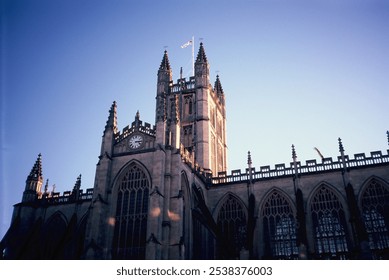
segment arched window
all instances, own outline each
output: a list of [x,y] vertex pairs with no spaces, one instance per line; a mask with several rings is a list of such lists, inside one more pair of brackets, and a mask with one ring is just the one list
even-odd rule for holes
[[62,259],[61,250],[63,246],[62,242],[64,237],[67,226],[62,213],[57,212],[51,216],[48,221],[43,228],[41,238],[42,238],[41,255],[41,259]]
[[244,210],[241,204],[234,196],[230,195],[229,194],[227,198],[220,209],[217,220],[217,224],[223,238],[224,239],[221,246],[225,245],[229,248],[222,248],[224,249],[228,249],[224,254],[224,258],[235,259],[240,257],[240,251],[244,248],[246,244],[247,234],[247,218]]
[[349,249],[348,250],[347,231],[347,224],[343,207],[335,193],[326,186],[322,184],[313,197],[310,207],[315,244],[315,252],[317,258],[326,259],[346,259]]
[[265,258],[280,259],[298,259],[298,250],[296,240],[296,224],[293,212],[289,202],[287,200],[279,191],[273,191],[265,202],[261,212],[262,217],[265,248]]
[[383,258],[384,251],[389,249],[389,200],[389,192],[387,187],[376,179],[372,179],[362,194],[362,207],[363,217],[366,229],[369,236],[369,244],[375,258]]
[[144,171],[137,164],[131,164],[128,170],[119,183],[118,189],[116,213],[116,219],[113,243],[113,249],[112,253],[114,259],[144,259],[145,255],[147,220],[149,197],[149,192],[150,182]]

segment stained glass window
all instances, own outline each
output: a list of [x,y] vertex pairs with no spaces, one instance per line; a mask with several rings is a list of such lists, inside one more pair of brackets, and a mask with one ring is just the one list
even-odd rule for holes
[[228,244],[229,248],[228,256],[224,257],[234,259],[240,257],[240,250],[246,245],[247,233],[247,220],[245,212],[241,204],[233,195],[229,195],[223,204],[219,212],[217,222],[219,228],[224,238],[224,244]]
[[265,258],[282,259],[295,259],[298,255],[298,250],[296,242],[296,225],[295,220],[291,206],[285,197],[277,191],[273,191],[264,204],[261,215],[262,215],[265,247]]
[[375,258],[379,258],[382,253],[381,251],[389,249],[389,233],[388,229],[389,215],[389,192],[387,186],[375,179],[372,179],[363,193],[362,198],[362,207],[363,217],[366,229],[369,236],[369,244]]
[[119,184],[116,213],[116,220],[113,243],[113,259],[144,259],[145,255],[147,220],[149,197],[149,191],[150,183],[144,171],[137,164],[132,164],[124,176]]
[[348,254],[347,225],[343,207],[335,193],[326,186],[322,184],[314,196],[310,206],[313,230],[315,241],[315,246],[316,258],[329,259],[346,259]]

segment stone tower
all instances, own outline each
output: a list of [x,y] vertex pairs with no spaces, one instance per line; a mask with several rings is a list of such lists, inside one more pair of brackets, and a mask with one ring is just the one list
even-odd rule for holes
[[26,180],[26,185],[23,194],[22,202],[28,202],[35,201],[41,194],[41,189],[43,182],[42,169],[42,165],[41,154],[39,154],[37,159],[29,175]]
[[188,79],[182,78],[182,68],[180,77],[175,84],[172,80],[172,71],[169,62],[167,52],[165,51],[158,73],[156,116],[157,138],[157,143],[168,144],[178,148],[181,145],[189,151],[193,153],[194,159],[201,168],[216,175],[227,170],[226,114],[224,92],[218,75],[213,88],[210,82],[209,65],[203,44],[201,42],[195,63],[195,76]]

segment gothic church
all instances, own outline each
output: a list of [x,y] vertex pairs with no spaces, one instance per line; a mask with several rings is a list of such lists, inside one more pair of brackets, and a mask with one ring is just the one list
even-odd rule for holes
[[218,75],[213,86],[210,81],[208,58],[201,42],[195,63],[194,76],[173,81],[168,55],[165,50],[158,72],[156,96],[155,125],[142,122],[138,112],[132,124],[119,131],[116,116],[117,104],[113,101],[103,133],[93,189],[81,189],[81,175],[77,179],[73,189],[62,194],[49,191],[42,174],[42,159],[40,154],[27,178],[21,202],[15,205],[11,224],[0,244],[1,258],[6,259],[212,259],[389,259],[389,150],[384,153],[376,150],[369,155],[359,154],[350,157],[344,153],[343,144],[339,138],[339,156],[335,159],[323,157],[321,161],[309,160],[304,163],[297,161],[296,150],[292,147],[290,164],[278,164],[273,168],[263,165],[257,170],[253,167],[249,153],[247,168],[227,173],[227,149],[225,95]]

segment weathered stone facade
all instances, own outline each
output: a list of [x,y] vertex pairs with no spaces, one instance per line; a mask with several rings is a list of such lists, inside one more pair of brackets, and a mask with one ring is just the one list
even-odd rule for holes
[[172,71],[166,50],[158,71],[155,126],[142,122],[138,112],[133,123],[119,132],[116,117],[117,103],[112,104],[102,138],[101,150],[97,164],[93,189],[81,191],[81,175],[72,190],[63,194],[48,192],[47,181],[43,191],[42,161],[40,154],[27,179],[21,202],[15,205],[10,228],[0,243],[3,258],[10,259],[357,259],[389,259],[389,153],[373,152],[368,156],[357,154],[352,158],[345,154],[340,138],[338,159],[322,158],[321,163],[310,159],[304,164],[297,161],[296,152],[293,146],[291,165],[279,164],[273,169],[266,165],[255,171],[248,154],[248,168],[243,172],[236,170],[227,175],[227,151],[225,95],[218,75],[213,87],[209,79],[209,64],[201,43],[195,65],[195,75],[187,80],[181,76],[175,84],[172,80]]

